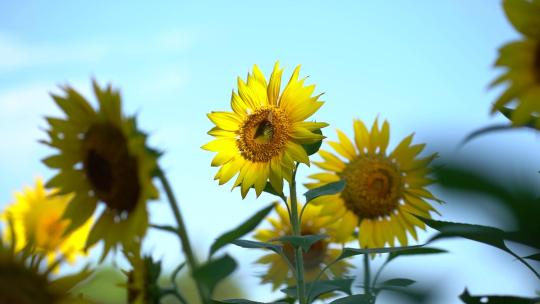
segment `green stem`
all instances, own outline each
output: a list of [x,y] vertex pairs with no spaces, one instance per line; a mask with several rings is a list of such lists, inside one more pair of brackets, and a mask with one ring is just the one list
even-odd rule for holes
[[371,281],[370,274],[369,255],[370,254],[364,254],[364,290],[366,295],[370,295],[371,291],[370,284],[370,279]]
[[[293,236],[301,236],[300,225],[301,225],[298,214],[298,206],[296,190],[296,182],[295,178],[298,165],[297,165],[293,172],[290,184],[291,216],[291,223],[293,231]],[[297,291],[298,299],[300,304],[306,304],[305,293],[304,268],[303,255],[302,249],[303,248],[299,247],[294,250],[295,254],[296,277],[297,281]]]
[[[189,239],[184,221],[182,217],[179,209],[178,204],[168,180],[162,170],[158,168],[158,172],[157,176],[162,184],[168,199],[169,204],[173,212],[178,228],[176,232],[180,240],[183,250],[192,273],[196,269],[198,264],[193,252]],[[196,285],[199,295],[199,296],[203,303],[208,303],[207,299],[200,283],[195,280]]]

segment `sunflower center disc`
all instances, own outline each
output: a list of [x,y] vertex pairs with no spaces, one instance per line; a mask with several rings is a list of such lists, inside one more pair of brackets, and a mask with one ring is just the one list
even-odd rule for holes
[[401,175],[398,169],[394,164],[384,157],[380,156],[362,156],[351,161],[342,172],[341,177],[346,181],[346,186],[344,190],[341,194],[347,208],[361,218],[366,218],[373,219],[379,217],[390,215],[398,206],[402,187],[402,180]]
[[0,261],[0,303],[57,303],[58,299],[48,291],[48,283],[46,277],[28,269],[24,266],[14,261],[6,260],[8,261]]
[[[326,254],[327,248],[327,244],[324,240],[320,240],[312,244],[312,245],[308,251],[303,253],[304,268],[307,270],[312,270],[318,268],[324,261]],[[295,265],[295,258],[294,249],[289,243],[285,243],[283,247],[284,254],[291,263],[291,264]],[[313,234],[313,232],[307,231],[302,231],[302,235],[308,235]]]
[[129,155],[126,139],[118,128],[110,124],[95,124],[85,134],[83,145],[85,156],[83,164],[84,171],[92,186],[96,196],[106,204],[109,208],[121,213],[125,211],[129,212],[134,209],[138,201],[140,193],[140,186],[138,176],[138,165],[136,159]]
[[237,145],[242,156],[246,159],[255,162],[268,162],[282,151],[286,144],[289,137],[289,123],[287,118],[279,108],[270,107],[260,109],[249,115],[243,123],[238,132]]
[[540,43],[539,43],[536,49],[536,52],[534,58],[533,67],[533,71],[535,78],[538,83],[540,83]]

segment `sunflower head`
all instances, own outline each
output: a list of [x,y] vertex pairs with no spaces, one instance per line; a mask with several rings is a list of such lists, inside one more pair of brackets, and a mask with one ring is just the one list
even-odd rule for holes
[[[88,303],[81,298],[71,294],[72,290],[80,283],[89,277],[91,272],[85,269],[75,274],[54,279],[51,278],[51,273],[62,260],[56,260],[53,264],[46,267],[46,269],[42,269],[41,261],[46,257],[43,253],[32,251],[33,247],[30,243],[21,250],[16,250],[17,239],[12,226],[10,240],[0,240],[0,303],[35,304]],[[10,225],[14,224],[10,219]]]
[[[300,233],[304,235],[324,234],[329,237],[315,242],[308,251],[303,254],[305,274],[305,278],[306,282],[313,281],[324,266],[336,259],[341,253],[333,225],[331,223],[332,218],[327,216],[320,216],[321,207],[308,205],[305,210],[302,219]],[[291,270],[288,266],[289,262],[294,265],[294,248],[288,244],[283,245],[284,256],[287,258],[288,262],[281,256],[275,253],[265,255],[260,258],[256,263],[269,265],[268,270],[262,277],[262,283],[271,283],[275,290],[285,283],[290,285],[294,285],[294,281]],[[287,210],[280,205],[276,203],[276,210],[278,218],[269,217],[268,221],[271,225],[271,229],[260,229],[256,231],[255,239],[264,242],[271,242],[280,237],[293,234]],[[334,264],[330,269],[331,276],[336,277],[341,277],[348,272],[352,265],[343,260]],[[328,273],[324,272],[322,279],[328,279]],[[302,209],[301,204],[298,209]]]
[[34,187],[29,187],[15,194],[15,202],[6,208],[1,218],[6,222],[9,217],[13,222],[12,227],[14,231],[6,230],[8,239],[11,234],[15,234],[17,239],[17,251],[22,250],[30,241],[33,245],[35,250],[45,254],[49,263],[52,263],[59,255],[71,262],[79,255],[85,254],[84,249],[86,240],[92,223],[92,219],[87,220],[83,225],[67,233],[66,229],[69,224],[69,220],[61,217],[73,195],[54,195],[55,190],[51,191],[47,191],[44,187],[41,179],[37,179]]
[[323,161],[314,163],[325,171],[309,176],[316,181],[305,185],[309,188],[316,188],[332,182],[343,180],[347,183],[342,193],[317,198],[311,202],[322,207],[321,214],[335,217],[338,239],[342,241],[351,236],[356,228],[359,227],[359,242],[362,247],[383,247],[386,243],[393,247],[396,237],[402,245],[407,245],[407,231],[416,239],[416,227],[425,228],[424,224],[415,215],[430,218],[430,212],[435,210],[426,200],[440,201],[424,187],[434,182],[428,176],[430,172],[429,165],[436,156],[435,154],[422,158],[418,157],[424,148],[424,144],[412,144],[413,134],[402,140],[392,152],[387,153],[390,133],[390,128],[386,120],[381,127],[376,119],[370,132],[360,120],[354,120],[354,145],[343,132],[337,130],[338,141],[328,143],[336,152],[336,154],[320,149],[319,153]]
[[121,243],[127,245],[145,234],[148,224],[146,201],[157,197],[157,191],[152,182],[153,173],[157,166],[157,154],[146,147],[146,135],[137,129],[135,117],[125,117],[121,111],[121,100],[119,92],[109,86],[103,89],[93,82],[93,88],[99,107],[96,111],[86,99],[69,86],[64,88],[64,95],[51,95],[56,103],[66,114],[65,118],[47,118],[50,128],[47,132],[50,138],[43,142],[58,150],[57,154],[44,159],[45,165],[60,170],[45,186],[58,188],[58,194],[74,193],[63,216],[71,221],[67,230],[74,229],[87,221],[93,214],[98,203],[104,204],[104,211],[91,229],[86,245],[87,248],[100,240],[105,240],[104,256],[114,246]]
[[161,262],[154,262],[150,256],[140,256],[140,247],[137,247],[137,249],[126,254],[133,269],[125,273],[127,277],[127,284],[126,286],[128,303],[133,304],[145,304],[149,303],[154,304],[159,304],[162,293],[158,285],[158,281],[161,271]]
[[536,0],[505,0],[503,3],[506,14],[511,23],[524,37],[520,40],[508,43],[499,50],[499,56],[494,65],[505,70],[490,86],[496,86],[505,85],[503,92],[493,105],[492,112],[500,111],[511,119],[514,125],[534,124],[538,129],[540,125],[540,86],[540,2]]
[[222,185],[238,174],[233,187],[240,186],[243,198],[247,195],[250,188],[254,187],[258,197],[268,182],[278,193],[282,193],[283,179],[290,180],[295,161],[309,164],[308,156],[303,146],[321,141],[324,137],[316,132],[328,124],[305,121],[317,111],[323,103],[319,99],[320,95],[313,96],[314,85],[304,85],[305,79],[299,79],[299,66],[295,70],[285,88],[281,91],[281,80],[283,71],[276,62],[268,83],[258,67],[254,66],[252,74],[248,74],[247,83],[238,78],[238,91],[232,93],[231,102],[232,112],[213,112],[207,115],[216,126],[207,133],[216,138],[203,146],[203,149],[217,153],[211,164],[220,168],[215,177]]

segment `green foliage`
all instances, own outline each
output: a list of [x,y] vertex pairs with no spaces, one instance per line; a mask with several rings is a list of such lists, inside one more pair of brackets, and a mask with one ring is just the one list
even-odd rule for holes
[[540,274],[523,259],[508,248],[504,242],[506,234],[505,232],[497,228],[485,226],[441,221],[438,221],[417,216],[420,219],[430,227],[439,231],[440,232],[430,239],[430,242],[435,240],[449,238],[460,237],[486,244],[500,249],[512,255],[526,266],[540,279]]
[[407,250],[392,252],[388,255],[388,262],[398,257],[403,256],[419,255],[436,254],[446,253],[449,252],[443,249],[428,247],[421,247],[419,248],[415,248]]
[[439,231],[439,233],[432,237],[430,241],[447,238],[459,237],[483,243],[500,249],[509,252],[510,251],[504,242],[505,233],[500,229],[487,226],[449,222],[435,220],[416,216],[426,224],[432,228]]
[[230,303],[237,304],[290,304],[287,302],[258,302],[245,299],[230,299],[226,300],[220,300],[222,301],[213,300],[213,304],[232,304]]
[[209,296],[212,294],[217,284],[221,281],[227,277],[236,269],[237,265],[236,261],[228,255],[222,257],[215,260],[211,260],[205,264],[200,266],[193,271],[193,278],[197,281],[203,286],[205,293]]
[[317,234],[315,235],[308,235],[296,236],[288,235],[279,238],[275,240],[278,241],[289,244],[293,247],[296,248],[301,247],[304,252],[308,252],[312,245],[317,242],[327,237],[327,235]]
[[533,254],[522,258],[538,261],[540,261],[540,253],[535,253],[537,254]]
[[331,195],[339,193],[345,189],[345,181],[340,180],[340,181],[335,182],[327,184],[317,188],[311,189],[304,194],[307,203],[318,197],[325,195]]
[[482,304],[486,303],[493,304],[534,304],[539,302],[540,298],[527,298],[512,296],[497,296],[491,295],[471,296],[466,288],[465,291],[460,295],[460,299],[467,304]]
[[275,204],[272,204],[259,211],[243,223],[234,229],[223,234],[219,237],[215,241],[210,248],[210,252],[209,255],[212,256],[216,251],[230,243],[235,240],[249,233],[255,229],[259,224],[274,208]]
[[[316,142],[311,144],[304,144],[302,145],[308,156],[310,156],[318,152],[322,144],[322,140],[320,140]],[[313,133],[321,135],[323,134],[321,130],[322,129],[318,129],[314,131],[313,132]]]
[[[351,287],[354,279],[336,279],[334,280],[327,280],[314,282],[306,284],[306,288],[309,292],[308,297],[308,303],[310,303],[317,299],[320,296],[324,294],[336,291],[340,291],[345,293],[351,296],[352,292]],[[295,297],[297,293],[297,288],[294,286],[280,290],[290,297]]]
[[254,249],[267,249],[275,252],[282,255],[283,251],[282,246],[280,245],[273,244],[269,243],[261,242],[246,240],[238,240],[231,242],[231,243],[240,247]]
[[[518,230],[514,232],[504,232],[504,239],[509,240],[540,249],[540,222],[538,219],[540,215],[540,202],[536,195],[537,186],[526,180],[516,179],[500,181],[494,180],[493,176],[488,174],[489,169],[475,166],[476,162],[473,160],[469,162],[454,163],[435,169],[434,174],[441,186],[453,190],[460,191],[466,193],[472,193],[486,195],[496,200],[491,203],[502,205],[508,210],[508,214],[512,217],[518,225]],[[461,202],[456,202],[456,204],[463,204],[463,207],[472,202]]]
[[404,251],[420,248],[423,246],[421,245],[417,245],[415,246],[396,247],[378,248],[363,248],[359,249],[353,248],[347,248],[349,247],[344,248],[341,254],[338,258],[337,260],[341,260],[347,258],[358,255],[367,254],[388,253]]
[[380,284],[380,287],[384,288],[385,287],[407,287],[415,283],[415,281],[410,279],[404,278],[397,278],[393,279],[390,279],[385,281]]
[[359,294],[355,295],[353,295],[342,298],[337,299],[329,303],[332,304],[373,304],[375,300],[373,296],[369,295]]

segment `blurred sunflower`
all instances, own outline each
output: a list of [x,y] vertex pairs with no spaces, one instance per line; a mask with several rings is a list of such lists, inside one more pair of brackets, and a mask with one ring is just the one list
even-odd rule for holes
[[47,118],[50,128],[47,132],[50,140],[43,142],[60,152],[43,160],[46,165],[61,170],[45,186],[59,188],[58,194],[75,193],[65,211],[65,217],[71,219],[69,230],[81,225],[91,217],[100,201],[106,208],[93,226],[86,243],[87,248],[100,240],[104,240],[105,244],[103,257],[114,246],[121,243],[126,246],[145,234],[148,224],[148,217],[146,203],[149,199],[157,198],[158,192],[152,182],[152,175],[157,166],[157,155],[146,147],[146,135],[137,129],[135,117],[124,117],[121,111],[121,99],[118,91],[114,90],[109,86],[102,90],[94,80],[93,89],[99,104],[99,110],[94,110],[85,98],[69,86],[63,88],[65,96],[51,95],[56,103],[66,113],[66,119]]
[[50,274],[55,266],[60,260],[56,261],[45,270],[40,270],[40,266],[39,262],[45,257],[39,253],[27,251],[31,248],[26,247],[23,251],[19,251],[15,250],[17,241],[16,236],[11,239],[9,244],[4,241],[0,240],[0,303],[35,304],[57,304],[90,303],[79,297],[76,297],[70,293],[77,285],[90,276],[91,272],[85,269],[73,275],[59,277],[54,280],[50,278]]
[[127,278],[127,283],[126,287],[127,293],[127,303],[132,304],[160,304],[161,290],[158,285],[158,281],[161,271],[161,263],[154,263],[151,257],[141,257],[140,252],[140,246],[134,251],[125,253],[133,269],[125,273]]
[[492,86],[506,85],[505,89],[493,106],[492,111],[504,110],[505,106],[510,105],[513,110],[510,117],[514,125],[522,125],[534,122],[536,126],[540,127],[540,85],[540,0],[504,0],[503,5],[508,19],[515,28],[525,36],[523,39],[506,44],[499,51],[499,56],[494,66],[505,68],[506,71],[493,82]]
[[284,90],[280,93],[282,70],[276,62],[268,83],[259,68],[255,65],[252,74],[248,74],[246,83],[238,77],[238,93],[232,92],[231,105],[233,112],[213,112],[207,115],[215,125],[208,133],[216,138],[201,148],[218,153],[212,161],[211,166],[221,166],[215,177],[220,185],[227,182],[238,173],[234,186],[241,186],[242,197],[246,196],[250,188],[254,186],[257,196],[262,192],[268,181],[278,193],[282,193],[283,178],[290,181],[295,161],[309,165],[309,158],[302,145],[314,143],[323,139],[322,135],[313,133],[328,125],[324,123],[308,122],[304,121],[315,113],[324,104],[319,99],[320,95],[312,96],[315,85],[304,85],[305,79],[299,79],[299,65],[294,71]]
[[16,201],[7,208],[2,215],[2,220],[12,219],[14,231],[7,231],[6,235],[8,239],[13,232],[17,239],[17,251],[22,250],[29,242],[33,244],[35,250],[46,255],[49,264],[52,264],[56,258],[60,256],[70,262],[74,262],[77,256],[85,254],[84,250],[86,239],[93,221],[90,217],[82,226],[66,234],[66,229],[69,224],[69,220],[61,218],[73,195],[54,195],[55,191],[48,191],[44,188],[42,179],[37,179],[34,188],[26,187],[24,191],[15,193],[15,197]]
[[356,148],[343,132],[337,131],[339,142],[329,142],[330,146],[340,155],[344,157],[345,161],[334,154],[323,150],[318,151],[323,161],[314,163],[322,169],[328,171],[311,175],[317,182],[305,184],[309,188],[314,188],[343,179],[346,183],[345,189],[339,194],[319,197],[313,200],[312,204],[322,206],[321,215],[333,215],[340,230],[339,236],[346,237],[352,235],[356,227],[359,227],[359,241],[361,247],[384,247],[386,243],[393,247],[396,237],[402,245],[407,246],[407,231],[417,240],[416,227],[425,228],[425,224],[414,215],[430,218],[430,211],[437,212],[425,199],[441,202],[425,187],[435,182],[427,176],[430,172],[429,165],[436,156],[436,153],[424,158],[417,158],[424,148],[424,144],[411,145],[413,135],[406,137],[388,156],[386,151],[389,143],[390,128],[388,122],[383,122],[381,129],[376,119],[370,132],[360,120],[354,120],[354,128]]
[[[342,253],[336,240],[335,231],[330,222],[333,218],[320,216],[321,207],[308,205],[305,209],[302,219],[300,231],[302,235],[326,234],[328,237],[313,244],[307,253],[303,253],[305,276],[305,281],[308,283],[315,280],[320,271],[328,264],[335,260]],[[263,256],[255,262],[269,265],[267,272],[262,275],[262,283],[272,283],[273,290],[275,290],[285,283],[289,285],[295,285],[291,270],[287,262],[279,255],[275,253],[271,253]],[[275,209],[279,217],[277,219],[269,217],[267,220],[273,226],[269,229],[260,229],[256,231],[254,238],[263,242],[270,242],[280,237],[287,235],[292,235],[292,229],[289,218],[288,211],[280,205],[277,204]],[[333,277],[342,277],[353,266],[345,260],[341,260],[329,268],[329,270]],[[294,248],[286,243],[283,248],[285,255],[291,264],[294,264]],[[321,277],[322,280],[329,278],[327,271]],[[297,209],[301,210],[302,207],[300,203]]]

